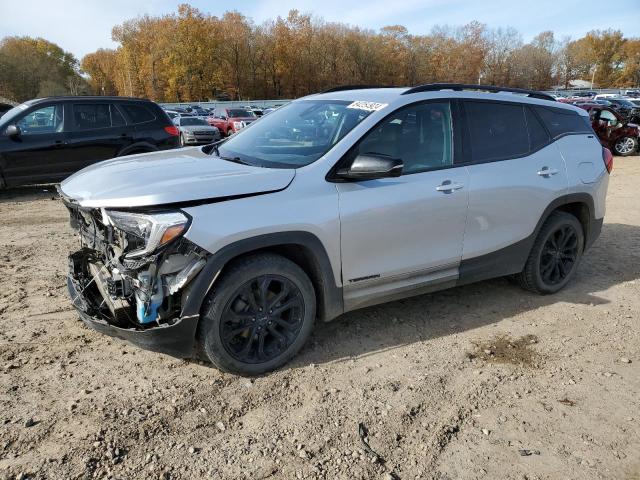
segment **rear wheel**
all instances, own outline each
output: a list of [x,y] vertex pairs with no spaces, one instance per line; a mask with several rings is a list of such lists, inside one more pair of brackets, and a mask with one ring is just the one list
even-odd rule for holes
[[210,292],[205,302],[206,308],[202,315],[199,337],[208,359],[221,370],[242,375],[257,375],[277,368],[292,358],[304,344],[312,330],[315,318],[315,294],[312,283],[300,267],[286,258],[271,253],[248,256],[232,265]]
[[617,156],[626,156],[633,155],[638,149],[638,139],[633,137],[622,137],[615,142],[614,146],[614,150]]
[[575,273],[584,249],[584,235],[581,224],[576,217],[566,212],[556,211],[551,214],[542,227],[523,270],[517,277],[521,286],[526,289],[541,294],[548,294],[557,292],[565,286]]

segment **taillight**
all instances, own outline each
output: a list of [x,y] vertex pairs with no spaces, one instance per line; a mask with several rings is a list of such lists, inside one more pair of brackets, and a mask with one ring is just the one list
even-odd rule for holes
[[174,136],[179,136],[179,129],[175,126],[165,126],[164,129],[169,135]]
[[602,147],[602,154],[604,163],[608,173],[612,173],[611,172],[613,168],[613,156],[610,150],[604,147]]

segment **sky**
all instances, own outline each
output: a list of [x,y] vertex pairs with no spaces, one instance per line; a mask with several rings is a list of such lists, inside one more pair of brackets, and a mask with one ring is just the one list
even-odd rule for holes
[[258,23],[281,16],[285,17],[290,9],[297,9],[303,13],[311,13],[328,21],[335,21],[377,30],[383,26],[399,24],[405,26],[413,34],[427,34],[436,25],[458,26],[476,20],[486,24],[491,28],[514,27],[521,33],[525,43],[542,31],[551,30],[560,38],[567,36],[577,39],[593,29],[620,29],[627,37],[640,37],[640,0],[615,0],[607,10],[601,0],[362,0],[324,0],[320,2],[308,0],[238,0],[231,2],[204,0],[181,1],[159,0],[28,0],[24,1],[0,0],[0,38],[10,35],[40,36],[55,43],[79,58],[99,48],[113,48],[117,46],[111,39],[111,30],[113,26],[143,14],[158,15],[176,12],[178,3],[188,3],[204,12],[219,16],[229,9],[235,9]]

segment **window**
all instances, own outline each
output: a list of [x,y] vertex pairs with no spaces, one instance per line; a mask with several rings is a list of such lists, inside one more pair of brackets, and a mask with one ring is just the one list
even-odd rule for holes
[[309,164],[320,158],[360,122],[371,114],[370,110],[354,106],[351,101],[331,100],[306,100],[293,102],[273,112],[259,121],[254,122],[219,146],[217,150],[210,150],[222,158],[268,168],[298,168]]
[[554,139],[565,134],[576,133],[593,133],[586,117],[582,116],[571,110],[551,107],[545,107],[535,106],[534,108],[540,116]]
[[404,165],[403,174],[411,174],[452,165],[452,127],[450,106],[448,102],[431,102],[401,109],[395,112],[365,136],[358,146],[357,153],[362,154],[370,153],[379,154],[401,159]]
[[601,110],[597,111],[596,109],[596,112],[595,119],[598,120],[603,123],[610,124],[614,125],[618,123],[618,119],[617,118],[611,111],[607,110]]
[[63,105],[53,105],[44,107],[29,113],[15,124],[20,128],[22,135],[42,134],[62,132],[63,128]]
[[117,126],[122,126],[126,125],[125,119],[124,118],[115,104],[111,104],[110,107],[111,116],[111,120],[112,126],[116,127]]
[[124,111],[132,121],[134,123],[142,123],[152,121],[157,117],[153,114],[150,110],[144,106],[135,104],[131,104],[123,103],[118,106]]
[[472,157],[473,161],[477,163],[511,158],[526,155],[529,151],[529,137],[525,120],[524,106],[517,104],[511,104],[488,102],[478,102],[470,101],[465,103],[470,134]]
[[529,134],[530,146],[530,151],[535,151],[545,146],[550,140],[549,135],[538,118],[530,108],[526,107],[525,109],[527,126]]
[[73,104],[74,130],[86,130],[106,128],[111,127],[111,119],[109,105],[107,104]]

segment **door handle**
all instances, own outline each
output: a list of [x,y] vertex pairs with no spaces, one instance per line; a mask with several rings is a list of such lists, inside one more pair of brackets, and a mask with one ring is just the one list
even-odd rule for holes
[[436,191],[447,193],[451,193],[452,191],[461,189],[465,186],[464,185],[459,183],[453,183],[449,180],[446,180],[440,185],[436,187]]
[[67,142],[65,141],[59,140],[55,140],[57,141],[54,141],[53,147],[58,148],[59,148],[67,144]]
[[537,175],[545,177],[549,177],[550,176],[555,175],[560,172],[556,169],[550,169],[547,167],[543,167],[542,169],[537,172]]

